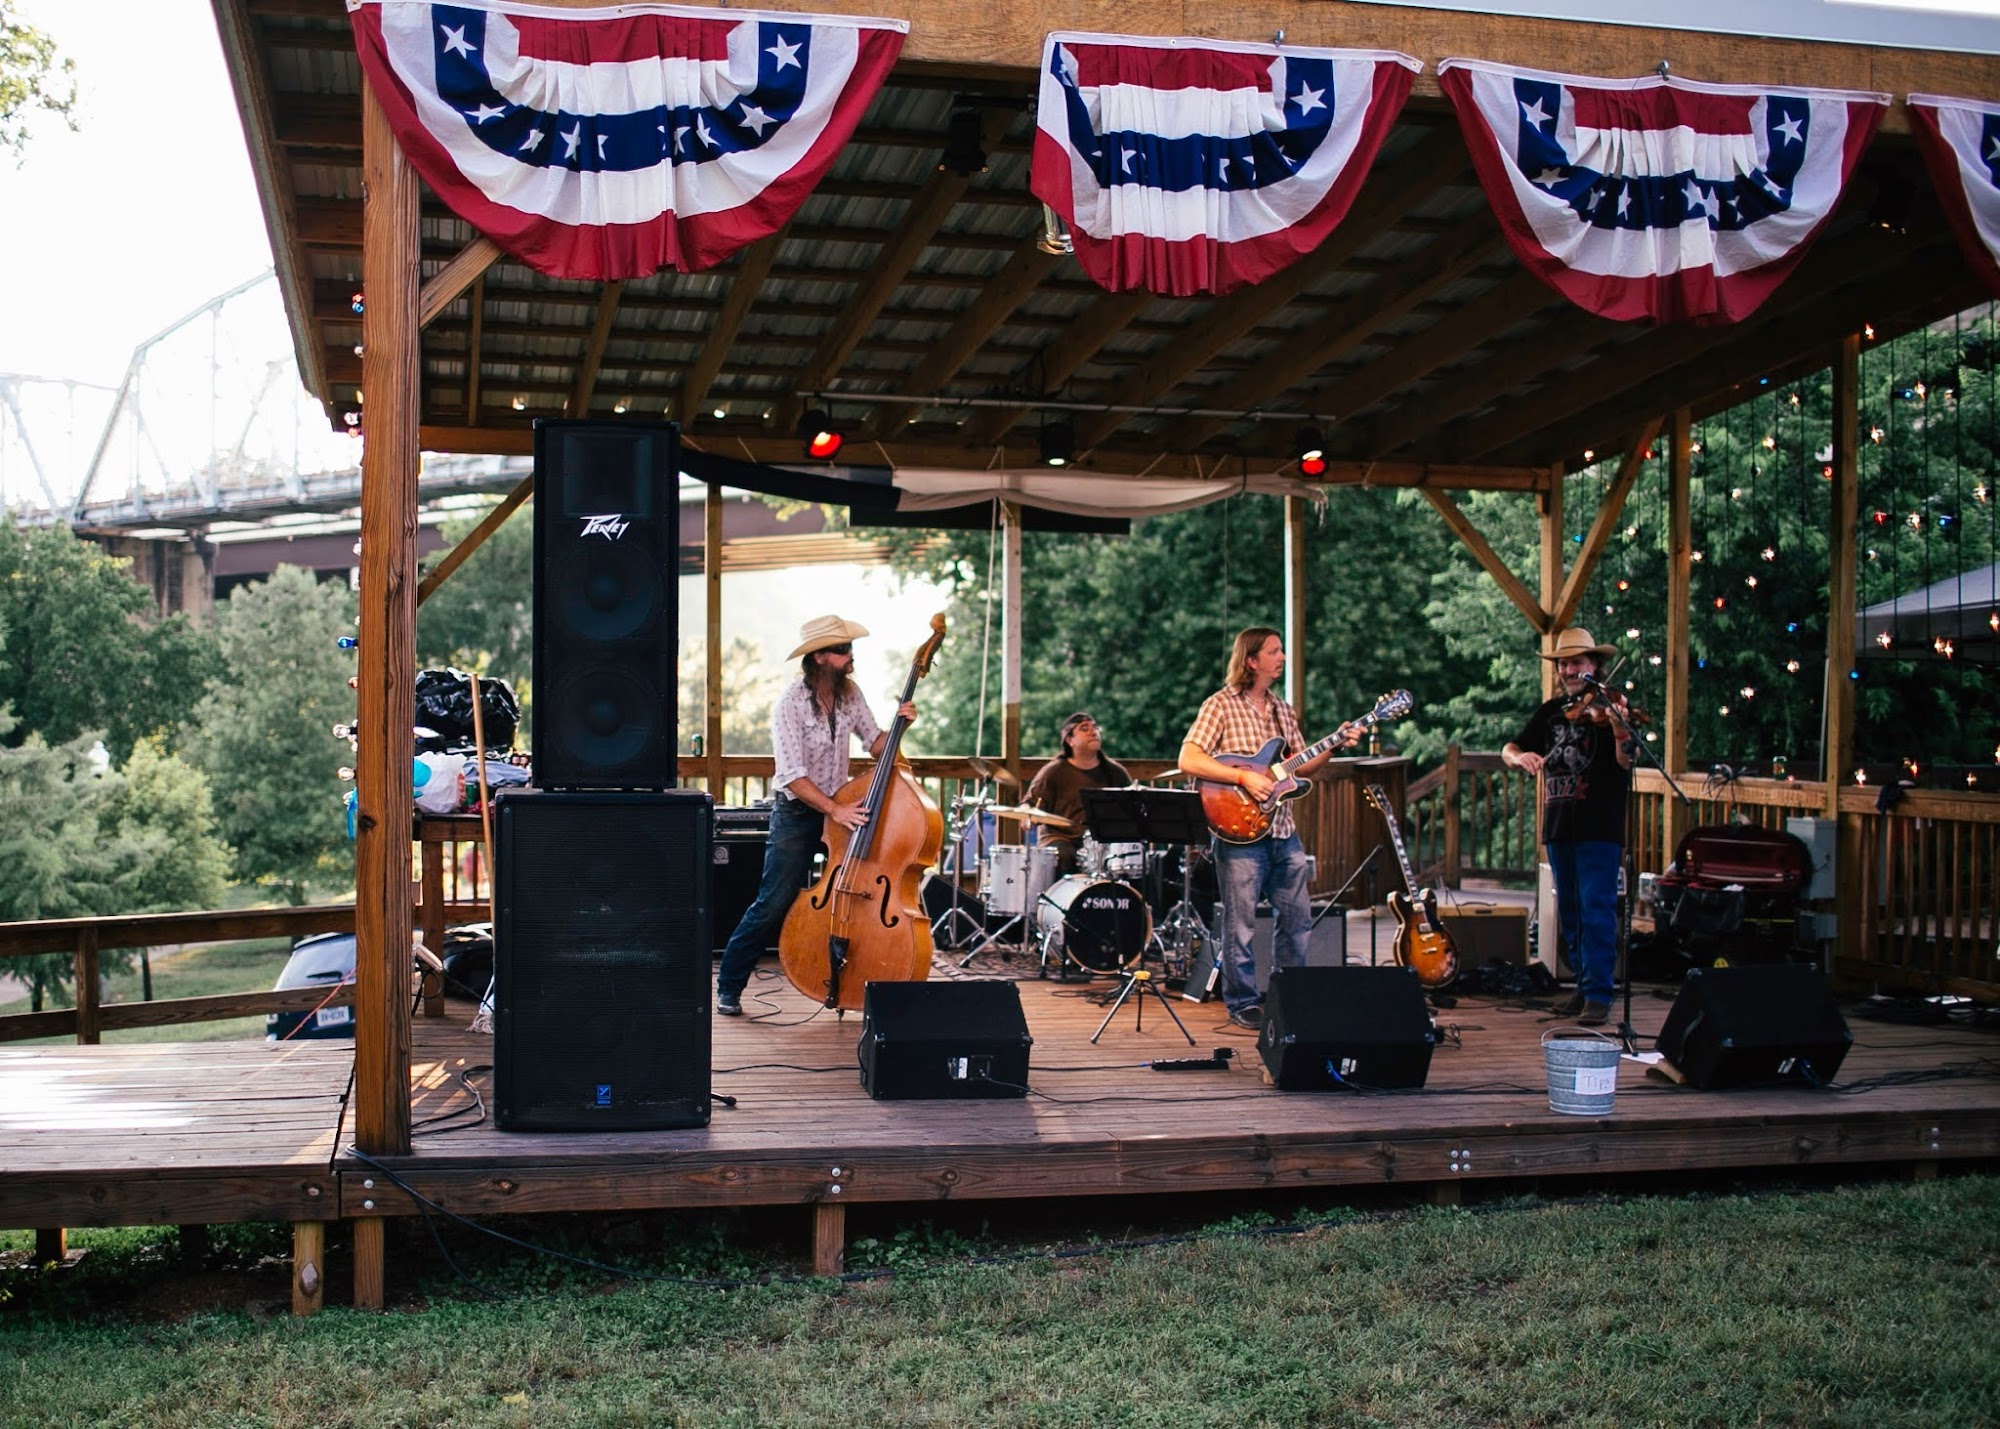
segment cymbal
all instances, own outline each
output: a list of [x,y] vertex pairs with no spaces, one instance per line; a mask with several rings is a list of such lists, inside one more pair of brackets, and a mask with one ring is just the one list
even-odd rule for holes
[[969,766],[983,779],[993,780],[1006,784],[1017,785],[1021,782],[1019,777],[1003,766],[995,764],[982,758],[974,756],[968,758]]
[[1024,806],[996,806],[989,811],[998,817],[1013,817],[1029,822],[1055,828],[1068,829],[1074,828],[1073,821],[1040,809]]

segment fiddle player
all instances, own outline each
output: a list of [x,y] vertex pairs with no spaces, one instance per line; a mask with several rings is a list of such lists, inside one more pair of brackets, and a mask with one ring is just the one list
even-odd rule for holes
[[1059,731],[1060,754],[1043,766],[1030,783],[1024,803],[1069,820],[1069,828],[1045,826],[1039,836],[1040,845],[1056,849],[1059,875],[1068,875],[1077,869],[1079,842],[1086,826],[1082,791],[1087,788],[1125,787],[1133,782],[1125,766],[1103,755],[1101,729],[1090,713],[1078,712],[1065,719]]
[[[1225,912],[1222,948],[1224,1002],[1232,1025],[1253,1030],[1262,1027],[1263,1007],[1256,987],[1253,942],[1258,897],[1267,897],[1273,911],[1273,964],[1278,967],[1299,967],[1306,963],[1312,927],[1307,858],[1288,803],[1280,802],[1264,835],[1251,844],[1213,842],[1219,892]],[[1221,763],[1216,754],[1256,754],[1274,734],[1282,737],[1284,754],[1294,754],[1306,745],[1295,711],[1273,691],[1287,661],[1281,633],[1268,627],[1250,627],[1236,635],[1223,688],[1205,699],[1185,737],[1177,760],[1182,771],[1202,779],[1240,786],[1254,801],[1268,798],[1275,785],[1267,772]],[[1330,751],[1295,772],[1308,773],[1324,763]],[[1343,742],[1352,745],[1360,735],[1353,730]]]
[[[889,736],[877,724],[865,698],[853,681],[853,642],[869,633],[862,625],[829,614],[804,623],[799,646],[786,658],[800,660],[800,679],[783,693],[773,710],[774,795],[769,838],[758,892],[727,943],[717,972],[716,1011],[723,1016],[741,1016],[741,998],[755,964],[775,939],[804,884],[828,817],[852,831],[870,813],[864,802],[838,804],[833,796],[849,781],[850,740],[859,739],[872,756],[879,756]],[[916,720],[915,703],[904,702],[897,712],[907,723]]]
[[1622,698],[1598,683],[1606,660],[1616,647],[1597,644],[1588,630],[1574,626],[1562,632],[1543,658],[1554,662],[1564,693],[1537,706],[1514,740],[1502,747],[1503,762],[1541,778],[1543,838],[1557,897],[1561,949],[1578,976],[1575,993],[1559,1012],[1589,1026],[1607,1022],[1616,978],[1618,881],[1626,826],[1626,809],[1637,748]]

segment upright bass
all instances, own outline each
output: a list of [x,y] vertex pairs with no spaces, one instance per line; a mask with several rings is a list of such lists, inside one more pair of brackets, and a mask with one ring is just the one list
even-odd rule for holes
[[[931,928],[922,908],[919,889],[923,870],[936,860],[943,842],[941,811],[898,761],[900,741],[908,723],[898,711],[872,773],[853,778],[833,796],[838,804],[862,803],[870,812],[852,831],[829,816],[824,827],[828,859],[820,879],[794,902],[779,937],[781,967],[799,992],[841,1010],[861,1009],[866,982],[925,980],[933,953]],[[946,636],[943,614],[931,617],[931,634],[917,652],[897,705],[909,702]]]

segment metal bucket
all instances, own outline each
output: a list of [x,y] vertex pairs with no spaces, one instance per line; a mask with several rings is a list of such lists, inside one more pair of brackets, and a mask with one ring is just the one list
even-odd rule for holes
[[1542,1037],[1550,1109],[1558,1113],[1583,1116],[1604,1116],[1612,1113],[1621,1044],[1611,1037],[1581,1029],[1562,1028],[1545,1032]]

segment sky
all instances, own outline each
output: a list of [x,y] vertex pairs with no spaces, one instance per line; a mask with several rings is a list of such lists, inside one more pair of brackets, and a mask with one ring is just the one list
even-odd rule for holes
[[16,0],[17,17],[49,35],[76,67],[79,96],[76,134],[51,117],[37,117],[21,167],[0,157],[0,272],[7,296],[0,332],[0,371],[117,384],[135,346],[214,297],[270,267],[272,258],[208,0]]

